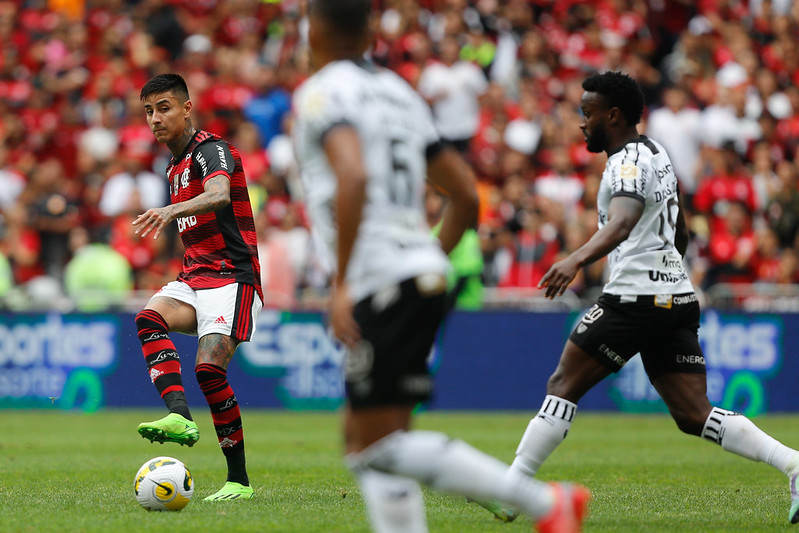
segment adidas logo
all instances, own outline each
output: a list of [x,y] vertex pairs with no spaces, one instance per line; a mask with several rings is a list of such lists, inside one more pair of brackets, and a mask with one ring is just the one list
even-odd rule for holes
[[219,443],[220,447],[225,448],[231,447],[238,443],[238,441],[225,437],[223,440],[219,441]]
[[151,382],[153,382],[159,377],[165,373],[155,368],[152,368],[150,372],[150,376]]
[[216,324],[227,324],[227,323],[223,316],[219,316],[214,322]]

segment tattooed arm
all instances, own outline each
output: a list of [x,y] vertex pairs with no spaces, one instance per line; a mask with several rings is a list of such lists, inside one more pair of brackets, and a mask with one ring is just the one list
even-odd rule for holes
[[155,240],[167,226],[174,220],[187,216],[204,214],[222,209],[230,204],[230,180],[226,174],[219,174],[205,181],[204,192],[189,200],[159,208],[153,208],[138,216],[132,225],[137,226],[135,233],[144,237],[152,232]]

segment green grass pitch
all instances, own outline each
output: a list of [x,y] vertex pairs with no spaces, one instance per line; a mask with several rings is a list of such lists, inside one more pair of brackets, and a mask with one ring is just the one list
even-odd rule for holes
[[[211,428],[210,414],[198,406],[194,410],[202,438],[193,448],[149,443],[136,434],[137,423],[163,415],[161,411],[107,410],[92,414],[52,411],[0,410],[0,532],[174,532],[187,531],[339,533],[368,531],[362,500],[340,457],[339,414],[243,410],[249,472],[257,496],[251,501],[206,503],[201,500],[222,486],[225,474],[224,462]],[[636,416],[581,412],[568,438],[543,467],[538,478],[580,481],[589,486],[594,495],[586,532],[754,532],[799,531],[787,522],[789,499],[787,479],[772,468],[731,455],[712,444],[681,434],[669,418],[661,415]],[[418,417],[416,427],[439,430],[460,438],[505,461],[510,461],[531,413],[426,412]],[[159,455],[175,456],[187,464],[197,484],[193,501],[180,513],[150,513],[138,506],[133,494],[133,477],[142,462]],[[431,532],[529,532],[530,523],[522,517],[510,525],[494,521],[485,510],[458,498],[425,491],[428,522]],[[756,424],[788,445],[799,446],[799,416],[757,417]]]

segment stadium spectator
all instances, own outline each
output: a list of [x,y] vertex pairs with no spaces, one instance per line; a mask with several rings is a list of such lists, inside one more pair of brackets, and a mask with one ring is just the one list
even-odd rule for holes
[[283,130],[283,120],[290,110],[291,95],[277,83],[277,73],[274,67],[265,64],[261,64],[255,67],[256,72],[252,73],[254,93],[243,106],[243,113],[245,118],[256,125],[260,134],[261,146],[265,148],[275,136],[279,135]]
[[691,105],[690,95],[682,85],[672,85],[665,88],[662,94],[663,105],[652,109],[648,117],[646,131],[652,138],[661,139],[675,167],[674,169],[679,181],[682,192],[690,197],[696,190],[700,148],[703,134],[700,111]]
[[261,268],[261,281],[265,299],[265,307],[280,309],[294,309],[297,304],[295,290],[298,285],[296,280],[297,276],[291,263],[288,249],[284,240],[276,237],[279,230],[268,223],[266,211],[261,211],[256,220],[256,229],[258,237],[258,252]]
[[422,72],[418,84],[419,93],[431,104],[436,122],[436,127],[445,140],[452,143],[461,153],[468,153],[469,145],[477,130],[480,109],[479,98],[487,89],[487,83],[484,75],[480,69],[472,63],[459,59],[460,45],[456,36],[445,36],[437,46],[437,56],[439,61],[429,63]]
[[70,183],[64,175],[60,162],[55,159],[48,159],[36,167],[36,171],[30,176],[29,193],[33,199],[30,205],[30,224],[37,231],[40,244],[40,259],[46,275],[58,280],[63,279],[64,268],[69,260],[69,232],[79,224],[80,216],[74,183]]
[[118,160],[120,164],[117,172],[112,174],[104,183],[99,203],[99,209],[104,216],[111,218],[129,210],[131,203],[135,203],[140,209],[144,210],[165,205],[167,201],[167,185],[164,180],[147,169],[146,165],[149,161],[149,152],[138,152],[134,146],[126,146],[120,151]]
[[709,285],[717,283],[750,283],[754,281],[755,275],[755,262],[757,242],[752,226],[752,221],[747,207],[742,203],[733,201],[725,204],[720,218],[720,222],[710,234],[709,247],[710,264],[705,283]]
[[537,195],[559,203],[568,211],[575,211],[583,196],[584,190],[583,181],[575,170],[567,148],[563,146],[557,146],[551,152],[551,168],[535,177],[534,191]]
[[72,257],[66,265],[64,283],[67,294],[74,300],[77,310],[83,312],[95,312],[104,310],[109,306],[119,306],[124,302],[133,286],[133,271],[127,259],[105,243],[91,243],[89,233],[85,228],[77,227],[70,234],[70,247],[72,251]]
[[797,237],[799,230],[799,184],[797,180],[796,162],[783,161],[778,164],[776,173],[780,181],[780,188],[774,195],[770,197],[766,212],[769,225],[775,230],[782,248],[795,248],[797,244]]

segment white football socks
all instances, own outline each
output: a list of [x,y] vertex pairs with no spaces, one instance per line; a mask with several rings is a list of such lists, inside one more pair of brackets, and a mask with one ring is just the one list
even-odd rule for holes
[[516,457],[511,466],[511,472],[519,473],[534,477],[541,465],[565,438],[568,432],[577,409],[577,405],[567,400],[551,395],[547,395],[538,414],[530,422],[524,434],[516,451]]
[[535,518],[540,518],[548,513],[554,502],[553,492],[549,485],[518,474],[509,474],[507,465],[495,458],[481,452],[462,441],[451,439],[444,434],[428,431],[397,431],[380,440],[358,454],[362,465],[383,472],[409,477],[438,490],[461,495],[476,500],[496,500]]
[[747,418],[741,414],[716,407],[713,407],[702,430],[701,437],[721,445],[723,449],[749,459],[764,462],[778,469],[787,475],[791,469],[791,461],[798,452],[784,445],[761,430]]
[[353,468],[354,473],[358,479],[361,491],[368,513],[372,528],[375,533],[428,533],[421,487],[414,479],[384,473],[368,468]]

